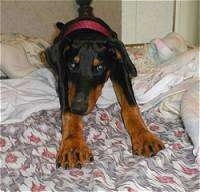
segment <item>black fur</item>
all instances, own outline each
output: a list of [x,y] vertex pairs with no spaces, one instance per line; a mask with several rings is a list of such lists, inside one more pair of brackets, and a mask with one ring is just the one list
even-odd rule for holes
[[[135,105],[136,103],[133,92],[131,84],[131,77],[135,77],[137,73],[136,69],[130,59],[123,43],[117,38],[117,34],[102,20],[93,16],[77,18],[65,24],[59,22],[55,25],[60,29],[60,34],[55,40],[53,45],[49,48],[46,51],[47,62],[51,65],[58,77],[58,90],[62,112],[68,111],[70,110],[68,102],[68,81],[75,81],[79,86],[79,91],[85,90],[85,97],[89,94],[90,89],[105,81],[105,74],[108,69],[111,73],[110,77],[112,81],[120,85],[130,105]],[[73,24],[81,20],[85,20],[85,19],[94,21],[99,23],[103,26],[110,31],[110,35],[106,36],[94,30],[88,29],[83,29],[73,32],[66,37],[64,34]],[[104,54],[103,58],[104,73],[100,75],[95,75],[88,66],[93,58],[92,54],[96,54],[92,47],[100,45],[106,48],[106,54]],[[74,71],[72,72],[68,66],[70,65],[70,57],[73,56],[73,51],[77,49],[75,49],[75,45],[81,49],[87,58],[81,64],[81,71],[75,73]],[[121,53],[122,59],[116,59],[116,49]],[[83,75],[83,74],[87,74],[87,77]]]
[[109,41],[109,44],[111,44],[111,47],[115,47],[121,54],[122,58],[121,60],[116,59],[112,59],[114,60],[114,64],[112,68],[111,69],[111,80],[119,85],[122,89],[126,97],[129,104],[132,105],[136,104],[136,101],[134,95],[133,88],[132,90],[131,78],[137,76],[137,71],[135,67],[129,57],[125,47],[123,43],[120,41],[116,39],[111,39],[113,40]]
[[65,46],[69,45],[69,41],[68,39],[64,39],[66,40],[59,41],[49,48],[46,49],[45,53],[48,64],[50,65],[56,74],[57,80],[58,86],[57,84],[57,89],[59,97],[61,109],[61,111],[68,111],[69,109],[68,101],[66,95],[68,89],[68,85],[67,83],[68,81],[67,74],[66,70],[63,69],[65,64],[63,59],[63,55],[62,54],[65,47]]

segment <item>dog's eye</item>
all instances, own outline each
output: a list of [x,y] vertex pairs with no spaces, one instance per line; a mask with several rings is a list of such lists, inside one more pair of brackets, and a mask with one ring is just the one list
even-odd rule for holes
[[73,70],[76,66],[76,64],[75,63],[71,63],[70,66]]
[[97,65],[99,66],[95,66],[97,67],[95,68],[97,72],[99,72],[103,71],[104,67],[101,65]]
[[80,58],[77,56],[75,56],[69,64],[69,69],[73,71],[78,69]]
[[70,62],[72,63],[69,63],[69,69],[72,71],[76,70],[78,68],[78,64],[74,62]]

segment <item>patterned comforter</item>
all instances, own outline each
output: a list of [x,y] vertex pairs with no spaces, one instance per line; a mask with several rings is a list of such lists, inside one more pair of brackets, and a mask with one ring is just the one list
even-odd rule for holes
[[91,191],[126,191],[131,192],[142,191],[151,191],[155,192],[166,191],[192,192],[200,190],[199,181],[199,170],[192,152],[193,147],[188,137],[183,128],[182,121],[178,115],[173,121],[165,120],[160,114],[158,106],[152,108],[142,114],[150,130],[161,138],[165,143],[166,148],[153,157],[149,158],[140,157],[132,154],[130,140],[121,120],[119,104],[115,104],[105,109],[96,108],[92,113],[84,117],[85,127],[85,136],[88,144],[93,151],[95,161],[80,169],[63,170],[62,168],[56,169],[55,164],[56,151],[58,147],[61,136],[60,131],[60,114],[59,109],[49,110],[43,110],[32,115],[22,122],[6,125],[1,125],[1,136],[0,140],[1,152],[1,190],[4,191]]
[[[120,114],[120,109],[110,91],[110,86],[104,93],[99,103],[92,113],[84,117],[85,127],[85,136],[88,144],[93,152],[94,158],[94,162],[88,164],[81,169],[77,169],[65,170],[61,168],[56,169],[55,162],[56,152],[61,138],[60,127],[61,123],[60,118],[59,104],[55,89],[55,81],[51,74],[44,69],[33,72],[32,76],[25,77],[17,80],[2,80],[1,95],[1,119],[3,123],[0,127],[1,134],[0,138],[1,158],[0,170],[1,170],[0,190],[13,192],[18,191],[64,191],[68,192],[89,191],[99,191],[142,192],[146,191],[159,192],[195,192],[200,190],[200,170],[193,154],[193,146],[191,141],[184,129],[180,114],[180,102],[183,92],[188,89],[186,79],[189,79],[197,74],[199,67],[199,54],[189,52],[173,60],[159,66],[151,65],[148,57],[146,61],[136,55],[135,60],[138,71],[141,72],[145,69],[146,73],[153,72],[153,74],[146,74],[134,80],[133,86],[136,98],[141,107],[142,114],[150,130],[161,138],[165,143],[165,149],[161,151],[155,156],[150,158],[146,158],[132,154],[130,138],[124,127]],[[39,58],[35,56],[39,46],[44,45],[43,41],[35,39],[30,40],[26,37],[15,35],[8,38],[9,42],[17,38],[22,44],[30,63],[36,65]],[[177,87],[181,82],[186,83],[181,87]],[[33,46],[33,42],[38,46]],[[190,86],[194,82],[189,82]],[[30,41],[28,45],[26,41]]]

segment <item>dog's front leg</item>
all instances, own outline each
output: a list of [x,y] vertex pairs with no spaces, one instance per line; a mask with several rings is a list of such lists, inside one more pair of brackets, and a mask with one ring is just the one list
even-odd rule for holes
[[121,111],[124,124],[131,138],[133,151],[138,155],[142,155],[148,157],[154,155],[159,151],[164,148],[164,144],[154,135],[147,129],[145,124],[142,118],[138,107],[136,103],[136,102],[133,104],[129,104],[128,100],[127,102],[127,97],[125,96],[124,91],[121,86],[116,83],[113,84],[113,85],[119,102],[121,106]]
[[78,167],[76,168],[81,168],[82,165],[88,162],[93,160],[93,156],[91,151],[88,147],[85,141],[83,134],[83,124],[82,117],[78,115],[68,112],[62,114],[62,138],[59,149],[57,155],[57,167],[61,166],[66,169],[71,168]]

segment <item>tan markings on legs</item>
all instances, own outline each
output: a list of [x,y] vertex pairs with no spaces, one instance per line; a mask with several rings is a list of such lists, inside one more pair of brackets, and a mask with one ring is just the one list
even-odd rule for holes
[[92,152],[91,151],[86,144],[83,133],[83,124],[82,117],[78,115],[67,112],[62,115],[62,138],[59,149],[57,155],[57,164],[58,166],[62,166],[64,168],[71,168],[75,167],[79,168],[84,164],[92,160],[93,160]]
[[[114,83],[114,88],[119,102],[121,106],[121,109],[122,117],[124,121],[125,126],[128,130],[129,134],[134,134],[140,131],[141,130],[147,130],[146,126],[142,118],[138,107],[137,104],[135,105],[130,106],[128,103],[126,98],[123,92],[123,91],[119,85],[115,84]],[[134,124],[134,127],[130,126],[130,125]]]
[[[98,99],[102,92],[102,89],[104,85],[104,83],[102,84],[97,85],[97,87],[91,90],[89,94],[88,101],[88,108],[87,113],[91,112],[94,107],[95,106]],[[105,81],[107,81],[109,77],[110,73],[110,71],[107,71],[105,79]]]
[[68,99],[69,107],[71,107],[72,102],[72,98],[73,99],[75,95],[76,89],[75,85],[73,83],[69,82],[68,85]]
[[140,113],[139,109],[137,105],[129,105],[121,87],[117,84],[114,84],[114,88],[120,104],[121,106],[121,111],[124,124],[131,138],[133,150],[136,154],[141,155],[147,156],[148,157],[154,155],[159,151],[164,148],[162,141],[161,141],[147,129],[145,124]]
[[90,91],[88,99],[88,108],[87,113],[91,112],[94,107],[96,104],[97,100],[101,94],[103,86],[103,84],[98,85],[96,88],[95,88]]
[[74,137],[78,136],[83,135],[83,126],[82,117],[78,115],[77,115],[69,112],[65,112],[67,113],[62,114],[62,139],[65,139],[69,137]]

